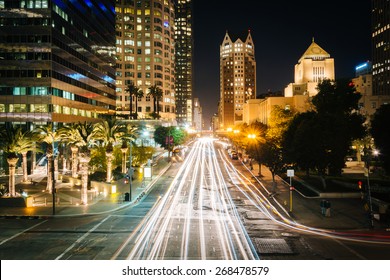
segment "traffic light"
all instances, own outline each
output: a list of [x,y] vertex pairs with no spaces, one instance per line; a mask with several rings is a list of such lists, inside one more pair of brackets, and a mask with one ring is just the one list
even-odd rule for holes
[[362,190],[362,181],[358,181],[358,189],[361,190]]

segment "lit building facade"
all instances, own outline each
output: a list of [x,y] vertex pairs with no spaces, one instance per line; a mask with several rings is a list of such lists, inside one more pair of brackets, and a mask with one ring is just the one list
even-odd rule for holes
[[373,81],[373,95],[376,96],[385,95],[390,96],[390,0],[372,0],[372,59],[373,73],[372,77]]
[[175,19],[176,28],[175,33],[176,63],[176,120],[179,125],[192,125],[193,121],[193,19],[192,15],[193,7],[192,0],[177,0]]
[[193,120],[194,125],[193,125],[195,130],[198,131],[202,131],[203,129],[203,119],[202,108],[201,106],[198,98],[194,98],[194,122]]
[[154,111],[153,98],[149,93],[149,88],[155,85],[163,91],[163,95],[159,101],[159,114],[162,121],[175,122],[175,64],[174,27],[175,9],[174,0],[116,0],[115,8],[116,10],[116,52],[117,56],[116,67],[117,105],[117,116],[128,119],[130,112],[130,94],[126,90],[129,84],[133,84],[142,90],[144,96],[138,98],[137,103],[134,96],[132,97],[133,113],[137,112],[139,119],[152,119]]
[[309,110],[311,105],[310,104],[310,97],[307,95],[297,95],[290,97],[268,97],[264,99],[248,100],[246,104],[244,104],[244,123],[250,124],[256,121],[260,122],[267,125],[271,116],[272,111],[274,110],[275,106],[277,106],[286,110],[290,110],[301,113]]
[[114,1],[105,0],[75,1],[46,0],[36,1],[16,1],[0,1],[0,122],[11,122],[25,124],[29,129],[31,124],[52,122],[57,123],[66,123],[84,121],[90,122],[97,121],[102,114],[115,114],[115,18]]
[[256,72],[255,49],[250,31],[245,34],[240,35],[226,34],[220,48],[220,87],[219,116],[219,124],[221,130],[227,130],[235,125],[243,122],[243,106],[247,100],[256,98]]
[[369,122],[376,111],[381,105],[390,103],[390,95],[373,95],[373,88],[372,77],[373,79],[372,70],[372,65],[369,61],[359,65],[355,68],[356,72],[356,77],[352,81],[355,87],[357,92],[361,94],[361,97],[359,101],[359,112],[368,119]]
[[325,79],[335,80],[335,76],[334,59],[330,57],[330,54],[320,47],[313,39],[312,43],[299,60],[295,66],[294,79],[294,83],[289,84],[285,89],[285,97],[291,97],[295,95],[306,95],[313,96],[317,94],[318,92],[316,88],[319,82]]

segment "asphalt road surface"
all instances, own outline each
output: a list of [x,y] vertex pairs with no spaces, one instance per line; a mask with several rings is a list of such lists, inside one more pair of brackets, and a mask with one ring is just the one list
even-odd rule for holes
[[288,220],[281,209],[271,203],[258,185],[240,165],[237,160],[231,160],[221,145],[208,139],[201,139],[192,144],[191,148],[182,162],[174,163],[170,169],[157,181],[148,195],[135,205],[107,214],[72,217],[58,217],[46,219],[0,219],[0,260],[94,260],[127,259],[140,260],[144,259],[191,260],[240,260],[263,259],[277,260],[334,259],[390,259],[390,245],[385,242],[369,242],[353,240],[354,238],[335,236],[330,232],[297,225]]

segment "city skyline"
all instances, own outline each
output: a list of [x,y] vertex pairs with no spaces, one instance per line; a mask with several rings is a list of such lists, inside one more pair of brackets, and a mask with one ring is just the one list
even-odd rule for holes
[[337,1],[331,0],[326,2],[326,6],[322,7],[315,6],[309,1],[290,2],[284,3],[282,7],[279,2],[272,2],[262,3],[260,8],[251,7],[249,1],[240,2],[241,4],[233,9],[229,5],[221,6],[222,1],[215,1],[206,3],[199,0],[194,2],[194,97],[198,97],[204,108],[204,118],[207,129],[212,115],[217,112],[217,108],[219,97],[219,48],[227,31],[236,33],[250,30],[255,45],[257,69],[257,95],[271,91],[282,91],[294,78],[294,66],[311,43],[313,38],[321,46],[328,51],[335,60],[335,66],[336,78],[353,78],[355,74],[355,66],[361,63],[371,59],[371,1],[360,0],[356,1],[346,0],[343,6],[348,8],[340,8]]

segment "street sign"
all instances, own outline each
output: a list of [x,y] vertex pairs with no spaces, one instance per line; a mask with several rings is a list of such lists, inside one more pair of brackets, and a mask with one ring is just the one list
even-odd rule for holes
[[151,179],[152,177],[152,168],[150,167],[144,167],[144,171],[143,175],[144,173],[144,178],[146,178]]
[[287,176],[290,177],[294,177],[294,170],[293,169],[289,169],[288,171],[287,169]]

